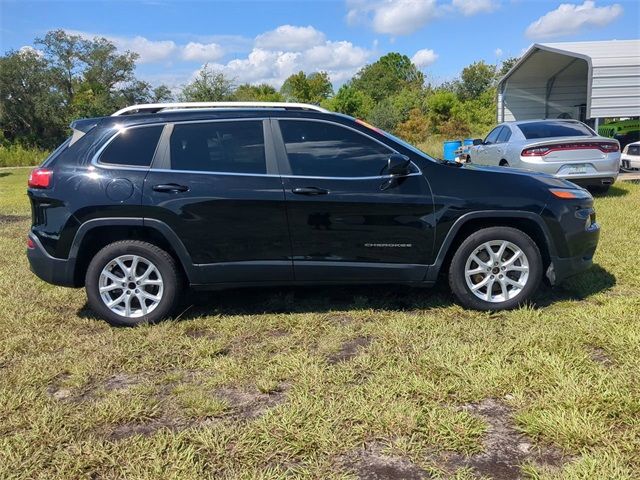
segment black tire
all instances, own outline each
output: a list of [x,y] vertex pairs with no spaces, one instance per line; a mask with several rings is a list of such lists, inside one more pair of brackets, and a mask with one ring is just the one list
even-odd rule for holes
[[[135,326],[148,323],[155,323],[170,315],[178,303],[182,287],[182,275],[175,261],[167,252],[152,244],[146,242],[133,240],[126,240],[112,243],[106,246],[95,255],[88,266],[85,278],[85,288],[89,306],[98,315],[112,325],[117,326]],[[154,265],[161,277],[163,291],[160,299],[154,309],[148,313],[135,317],[128,317],[112,311],[101,298],[99,287],[100,277],[103,270],[107,265],[122,255],[135,255]],[[140,310],[141,310],[139,301],[135,300]],[[115,291],[122,290],[124,294],[124,288]]]
[[[449,275],[449,285],[459,303],[466,308],[478,310],[489,310],[493,311],[511,309],[527,302],[538,289],[542,278],[543,268],[543,261],[538,247],[528,235],[517,229],[509,227],[491,227],[477,231],[464,240],[455,253],[450,264]],[[521,249],[528,261],[528,277],[522,289],[510,299],[497,302],[492,302],[481,299],[473,293],[466,280],[465,271],[467,259],[483,244],[492,241],[507,241]],[[499,271],[494,275],[498,278]],[[483,272],[479,275],[487,275]]]

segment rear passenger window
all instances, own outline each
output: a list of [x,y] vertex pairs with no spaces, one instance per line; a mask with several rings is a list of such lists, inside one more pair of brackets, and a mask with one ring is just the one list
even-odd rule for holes
[[159,138],[163,129],[162,125],[155,126],[132,128],[121,131],[106,147],[102,153],[99,161],[103,163],[116,165],[148,167],[151,163],[156,149]]
[[299,176],[342,177],[356,177],[380,175],[387,163],[391,149],[351,129],[324,122],[285,120],[279,121],[292,173]]
[[510,139],[511,135],[511,130],[507,127],[503,127],[499,134],[497,139],[497,143],[502,143],[506,142]]
[[499,126],[500,127],[497,127],[488,134],[484,142],[486,144],[493,144],[497,143],[498,137],[503,127]]
[[170,143],[170,167],[175,170],[263,174],[266,173],[266,164],[262,121],[234,121],[230,122],[218,122],[179,124],[174,125]]

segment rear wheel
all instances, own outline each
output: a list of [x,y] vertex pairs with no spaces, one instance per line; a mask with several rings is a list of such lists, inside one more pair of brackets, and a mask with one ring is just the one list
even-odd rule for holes
[[529,300],[537,290],[541,281],[543,268],[542,259],[539,249],[530,237],[520,230],[509,227],[492,227],[477,231],[467,238],[456,251],[452,260],[449,272],[449,284],[458,301],[465,307],[480,310],[501,310],[513,308]]
[[154,245],[140,241],[119,241],[106,246],[95,255],[88,267],[85,280],[85,285],[89,306],[100,316],[112,325],[125,326],[133,326],[145,323],[154,323],[169,315],[177,304],[180,290],[180,274],[174,260],[168,253]]

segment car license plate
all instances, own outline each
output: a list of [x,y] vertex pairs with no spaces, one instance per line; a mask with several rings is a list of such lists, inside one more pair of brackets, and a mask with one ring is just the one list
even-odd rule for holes
[[568,168],[567,173],[570,175],[583,174],[587,173],[587,169],[586,165],[576,165]]

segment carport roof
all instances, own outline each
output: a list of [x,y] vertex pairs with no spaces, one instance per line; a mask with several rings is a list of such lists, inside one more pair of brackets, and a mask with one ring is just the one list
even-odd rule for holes
[[[499,88],[505,83],[525,64],[529,62],[536,62],[536,52],[549,52],[574,58],[578,58],[586,61],[588,66],[588,85],[587,118],[624,117],[635,117],[640,116],[640,39],[633,40],[620,40],[581,42],[570,42],[533,44],[499,82]],[[540,64],[540,70],[544,71],[544,65]]]

